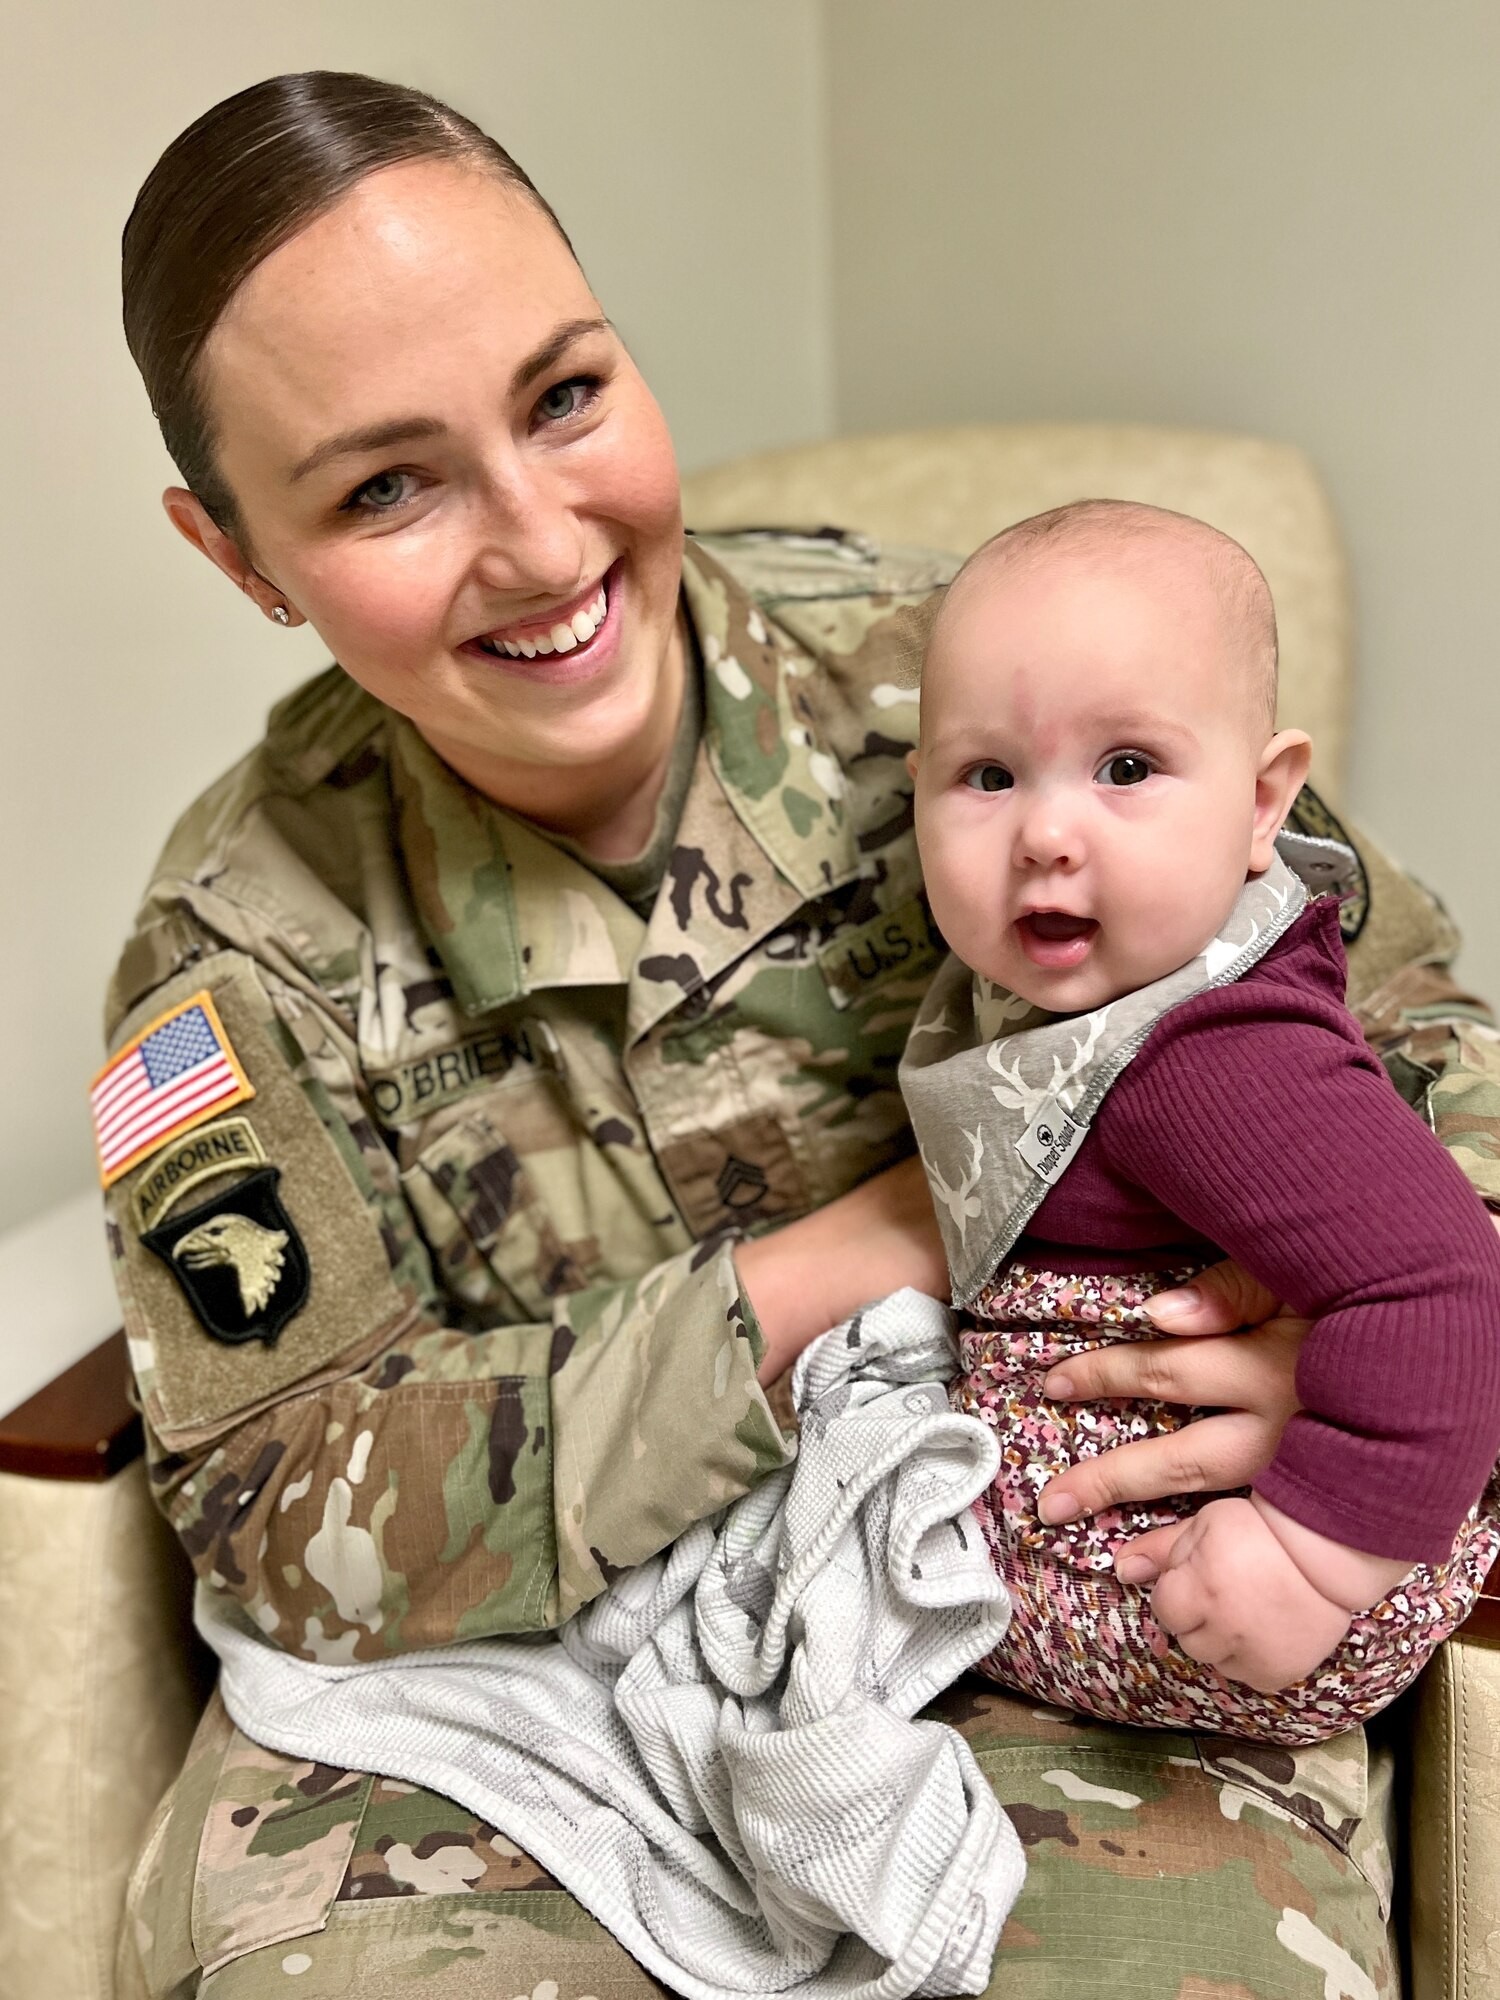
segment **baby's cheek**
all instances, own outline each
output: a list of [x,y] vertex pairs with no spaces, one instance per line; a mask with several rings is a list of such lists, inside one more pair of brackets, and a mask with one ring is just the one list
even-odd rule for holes
[[951,850],[940,853],[935,869],[928,861],[928,849],[924,849],[924,876],[935,922],[949,948],[974,969],[1005,984],[1010,961],[1006,952],[1007,928],[996,897],[984,897],[978,869],[957,866]]
[[1165,976],[1197,955],[1219,931],[1239,891],[1236,883],[1226,899],[1216,879],[1179,853],[1152,860],[1123,900],[1128,914],[1129,948],[1137,960],[1137,985]]

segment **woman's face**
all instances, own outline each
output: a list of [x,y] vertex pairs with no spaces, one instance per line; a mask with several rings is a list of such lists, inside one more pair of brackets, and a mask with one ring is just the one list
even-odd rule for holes
[[[662,415],[564,242],[539,208],[492,177],[425,160],[380,170],[261,263],[238,291],[205,347],[203,378],[222,472],[241,510],[249,561],[318,632],[345,670],[378,699],[411,718],[436,749],[488,790],[553,769],[606,763],[635,739],[660,733],[659,712],[673,681],[681,522],[676,466]],[[233,574],[234,549],[208,532],[209,553]]]

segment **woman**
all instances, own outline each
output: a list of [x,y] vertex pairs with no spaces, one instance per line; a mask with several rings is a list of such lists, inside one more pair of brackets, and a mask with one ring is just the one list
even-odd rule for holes
[[[553,1624],[786,1457],[766,1391],[817,1332],[901,1283],[944,1292],[942,1252],[894,1082],[895,1058],[938,951],[920,895],[902,760],[916,720],[909,690],[939,573],[910,559],[734,540],[683,549],[675,469],[662,419],[540,195],[494,143],[431,99],[367,79],[323,73],[270,80],[216,107],[167,149],[125,230],[126,331],[184,483],[164,496],[172,524],[278,625],[312,622],[340,664],[275,710],[264,744],[189,811],[165,850],[110,995],[111,1063],[94,1090],[117,1265],[160,1499],[204,1578],[277,1644],[332,1661]],[[1030,1848],[1031,1876],[1003,1939],[994,1990],[1008,1994],[1322,1994],[1330,1965],[1394,1991],[1382,1915],[1384,1828],[1362,1736],[1299,1757],[1089,1726],[960,1689],[942,1709],[968,1732]],[[213,1705],[138,1869],[124,1949],[126,1990],[157,1995],[345,1992],[629,1994],[660,1990],[525,1858],[452,1803],[365,1775],[297,1765],[251,1746]],[[1099,1355],[1075,1393],[1144,1392],[1232,1412],[1073,1471],[1052,1492],[1057,1510],[1245,1480],[1268,1459],[1289,1408],[1296,1328],[1276,1321],[1252,1336]],[[1451,941],[1425,897],[1366,852],[1377,893],[1353,958],[1364,992]],[[1234,1272],[1177,1306],[1176,1331],[1221,1331],[1274,1311]]]

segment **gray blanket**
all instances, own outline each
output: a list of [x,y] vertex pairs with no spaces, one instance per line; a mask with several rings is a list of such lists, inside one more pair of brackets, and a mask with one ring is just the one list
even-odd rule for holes
[[915,1712],[1000,1640],[1010,1611],[969,1507],[996,1474],[997,1446],[984,1426],[948,1411],[945,1386],[958,1364],[951,1315],[930,1298],[906,1290],[855,1317],[806,1351],[793,1378],[803,1437],[797,1461],[612,1587],[555,1636],[476,1642],[369,1664],[317,1665],[281,1653],[220,1595],[199,1591],[199,1627],[221,1658],[228,1712],[251,1737],[284,1753],[389,1775],[456,1799],[528,1850],[658,1978],[689,2000],[792,1994],[818,2000],[879,2000],[983,1992],[1000,1928],[1025,1875],[1017,1837],[961,1736]]

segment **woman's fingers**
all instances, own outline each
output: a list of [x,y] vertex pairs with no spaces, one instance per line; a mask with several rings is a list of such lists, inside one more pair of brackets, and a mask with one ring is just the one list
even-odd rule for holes
[[1224,1261],[1199,1273],[1189,1285],[1159,1294],[1146,1306],[1148,1316],[1163,1332],[1178,1335],[1228,1334],[1240,1328],[1257,1326],[1277,1313],[1280,1301],[1259,1282],[1233,1262]]
[[1181,1430],[1124,1444],[1078,1463],[1052,1479],[1039,1496],[1038,1511],[1043,1522],[1050,1525],[1098,1513],[1111,1506],[1195,1492],[1222,1492],[1247,1484],[1270,1462],[1280,1437],[1282,1421],[1243,1410],[1232,1410],[1185,1425]]
[[1043,1392],[1055,1401],[1125,1397],[1141,1400],[1279,1414],[1282,1423],[1296,1406],[1294,1386],[1295,1358],[1307,1322],[1281,1317],[1250,1333],[1192,1340],[1117,1342],[1076,1355],[1050,1370],[1042,1381]]

